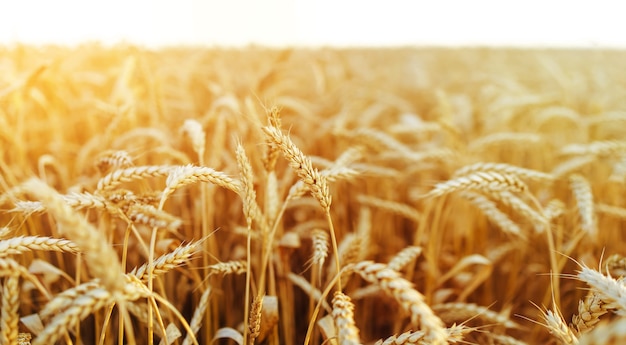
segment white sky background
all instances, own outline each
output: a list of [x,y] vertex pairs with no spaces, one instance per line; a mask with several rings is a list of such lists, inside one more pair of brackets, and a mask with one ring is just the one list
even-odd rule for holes
[[405,45],[484,46],[615,47],[626,48],[626,2],[607,0],[584,1],[576,0],[499,0],[390,0],[380,1],[360,0],[107,0],[0,0],[0,45],[18,42],[36,44],[50,43],[75,45],[87,41],[99,41],[105,44],[127,42],[152,47],[179,45],[242,46],[251,43],[270,46],[392,46]]

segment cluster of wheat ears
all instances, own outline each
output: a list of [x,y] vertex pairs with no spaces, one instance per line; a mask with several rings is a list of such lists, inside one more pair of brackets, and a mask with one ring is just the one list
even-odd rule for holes
[[237,50],[187,48],[152,51],[131,47],[105,48],[93,45],[74,48],[16,46],[0,50],[0,295],[0,344],[284,344],[605,344],[626,342],[626,262],[623,231],[626,218],[626,62],[623,51],[448,50],[426,49],[353,50],[307,49],[268,50],[254,47]]

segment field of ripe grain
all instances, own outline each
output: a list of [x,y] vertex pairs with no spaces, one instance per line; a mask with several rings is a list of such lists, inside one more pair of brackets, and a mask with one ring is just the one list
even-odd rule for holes
[[0,51],[0,344],[266,344],[270,345],[355,344],[605,344],[626,342],[626,285],[621,278],[626,272],[626,52],[573,50],[409,49],[367,50],[269,50],[253,47],[236,50],[188,48],[151,51],[129,46],[106,48],[95,45],[72,48],[15,46]]

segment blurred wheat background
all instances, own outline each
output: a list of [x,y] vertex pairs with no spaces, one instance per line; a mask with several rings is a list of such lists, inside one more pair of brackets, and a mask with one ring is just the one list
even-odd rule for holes
[[0,54],[1,221],[2,339],[6,344],[31,337],[34,343],[207,343],[211,341],[266,344],[339,343],[430,344],[457,343],[497,344],[600,343],[623,323],[623,250],[626,110],[624,53],[619,51],[476,49],[167,49],[152,51],[131,46],[111,48],[92,45],[79,48],[6,47]]

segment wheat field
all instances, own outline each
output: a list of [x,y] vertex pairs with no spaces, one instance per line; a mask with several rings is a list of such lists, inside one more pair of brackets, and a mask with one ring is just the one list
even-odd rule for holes
[[623,231],[626,218],[626,53],[620,51],[476,49],[217,49],[187,48],[151,50],[130,46],[85,45],[77,48],[17,46],[0,50],[0,294],[0,344],[394,344],[609,344],[626,342],[626,263]]

